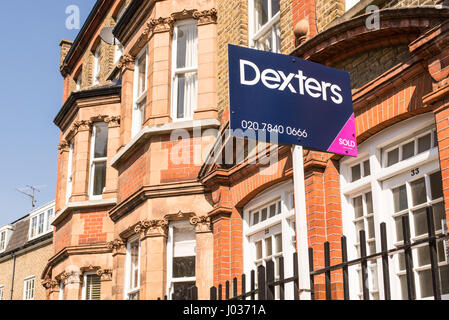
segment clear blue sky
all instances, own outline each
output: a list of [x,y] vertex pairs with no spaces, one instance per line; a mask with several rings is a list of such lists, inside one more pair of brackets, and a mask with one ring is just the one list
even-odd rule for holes
[[0,226],[5,225],[25,215],[30,211],[31,205],[29,198],[14,190],[29,185],[46,185],[37,195],[38,207],[54,199],[56,194],[57,148],[59,141],[59,130],[52,122],[62,104],[62,92],[63,80],[59,70],[59,41],[63,38],[74,40],[79,30],[67,30],[65,22],[68,16],[65,12],[68,5],[77,5],[80,9],[82,26],[96,0],[23,0],[21,1],[2,1],[0,13],[0,59],[2,63],[0,71],[0,108],[1,112],[0,133]]

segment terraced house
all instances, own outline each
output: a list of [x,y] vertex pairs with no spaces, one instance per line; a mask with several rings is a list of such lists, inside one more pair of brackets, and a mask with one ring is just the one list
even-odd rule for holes
[[[98,0],[74,42],[63,40],[61,44],[61,71],[64,78],[64,102],[54,121],[61,131],[59,154],[54,240],[54,252],[41,276],[49,299],[151,299],[182,294],[186,288],[196,284],[200,299],[208,299],[210,288],[273,261],[279,277],[279,258],[284,257],[286,275],[293,273],[292,253],[298,251],[301,264],[308,259],[307,247],[314,248],[314,268],[324,267],[323,242],[330,242],[331,264],[341,263],[340,236],[347,235],[349,259],[356,259],[360,253],[359,230],[366,230],[369,254],[380,251],[380,223],[385,221],[388,232],[388,248],[392,249],[403,244],[401,216],[409,216],[412,241],[426,236],[425,207],[433,206],[438,234],[446,233],[449,190],[447,143],[448,118],[447,103],[447,34],[449,13],[445,1],[319,0],[114,0]],[[306,210],[295,208],[292,162],[291,147],[259,143],[253,149],[229,136],[227,43],[296,56],[350,72],[360,156],[354,159],[312,151],[304,151],[305,193]],[[432,296],[430,261],[425,247],[415,247],[412,254],[414,293],[416,298],[424,299]],[[391,298],[408,299],[404,253],[390,254]],[[370,260],[368,268],[368,298],[386,299],[380,261]],[[449,294],[449,272],[445,241],[438,241],[439,281],[443,298]],[[365,271],[355,266],[349,269],[351,299],[367,298],[359,284]],[[300,281],[301,298],[311,298],[308,289],[312,289],[315,298],[325,298],[324,277],[317,277],[313,287]],[[341,271],[332,273],[332,298],[343,298],[343,281]],[[263,158],[267,150],[278,155],[276,164],[251,161]],[[307,227],[296,224],[299,215],[305,216]],[[375,5],[380,11],[365,11],[368,5]],[[285,298],[292,298],[291,289]]]

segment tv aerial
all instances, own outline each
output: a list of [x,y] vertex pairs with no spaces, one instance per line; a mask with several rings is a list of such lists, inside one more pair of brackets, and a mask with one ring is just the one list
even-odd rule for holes
[[40,188],[42,188],[46,187],[46,185],[34,186],[27,185],[25,188],[16,188],[16,192],[17,191],[31,198],[32,207],[33,209],[36,205],[37,200],[36,199],[36,192],[40,192]]

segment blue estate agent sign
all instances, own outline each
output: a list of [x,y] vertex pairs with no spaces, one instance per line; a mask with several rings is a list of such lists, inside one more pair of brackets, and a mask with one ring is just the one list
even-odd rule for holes
[[305,148],[357,157],[357,147],[355,131],[355,124],[349,73],[298,58],[290,56],[229,45],[229,79],[230,101],[230,125],[233,135],[243,137],[275,142],[272,137],[276,136],[278,143],[301,145]]

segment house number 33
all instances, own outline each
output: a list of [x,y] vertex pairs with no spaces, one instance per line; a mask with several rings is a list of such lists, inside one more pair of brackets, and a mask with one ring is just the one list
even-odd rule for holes
[[411,176],[415,176],[419,174],[420,170],[419,172],[419,168],[418,168],[411,170]]

